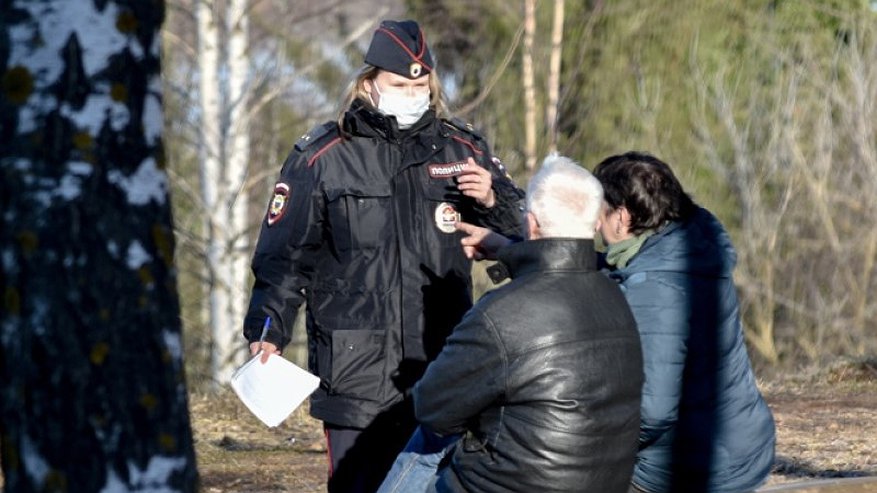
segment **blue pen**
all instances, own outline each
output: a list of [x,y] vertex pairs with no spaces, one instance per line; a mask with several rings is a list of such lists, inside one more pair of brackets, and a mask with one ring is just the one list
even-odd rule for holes
[[262,344],[265,340],[269,330],[271,322],[271,317],[267,315],[260,337],[259,342],[261,348],[261,342]]

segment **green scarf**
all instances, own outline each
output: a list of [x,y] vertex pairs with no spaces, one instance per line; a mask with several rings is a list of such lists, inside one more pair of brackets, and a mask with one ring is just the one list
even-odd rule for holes
[[647,230],[639,235],[607,246],[606,262],[610,265],[615,266],[620,269],[625,268],[627,264],[638,252],[644,243],[650,236],[654,234],[654,230]]

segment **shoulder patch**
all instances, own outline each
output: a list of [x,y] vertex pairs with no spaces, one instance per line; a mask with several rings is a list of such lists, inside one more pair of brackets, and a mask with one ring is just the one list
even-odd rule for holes
[[289,202],[291,191],[290,187],[286,183],[278,182],[275,186],[273,195],[269,205],[267,216],[267,224],[269,227],[279,221],[283,215]]
[[448,120],[444,120],[445,124],[455,129],[468,134],[474,137],[479,140],[484,140],[481,134],[477,132],[472,124],[468,122],[466,122],[459,118],[454,117]]
[[294,147],[300,151],[303,151],[319,140],[337,129],[337,124],[334,122],[329,122],[316,126],[300,137],[300,138],[296,143]]

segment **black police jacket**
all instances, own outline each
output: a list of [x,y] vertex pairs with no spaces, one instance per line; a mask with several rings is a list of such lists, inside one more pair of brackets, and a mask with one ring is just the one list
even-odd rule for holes
[[450,465],[441,471],[437,492],[578,492],[627,493],[637,451],[643,366],[640,342],[635,321],[619,287],[597,269],[592,240],[542,239],[515,244],[500,251],[497,266],[505,268],[513,280],[481,298],[453,331],[440,355],[432,362],[413,392],[417,421],[441,435],[465,434],[453,452]]
[[[310,409],[312,416],[335,425],[363,428],[381,413],[400,401],[441,348],[447,335],[472,304],[470,261],[465,256],[453,224],[457,218],[520,237],[519,203],[524,194],[513,183],[480,137],[460,124],[436,118],[431,109],[413,127],[400,132],[394,118],[380,114],[356,99],[345,114],[342,127],[329,122],[303,136],[285,161],[263,224],[252,263],[255,280],[243,333],[250,342],[258,340],[267,316],[271,321],[266,340],[282,348],[288,344],[298,307],[305,301],[310,370],[319,376],[322,384],[311,397]],[[454,179],[465,168],[468,156],[491,171],[496,202],[490,210],[458,192]]]

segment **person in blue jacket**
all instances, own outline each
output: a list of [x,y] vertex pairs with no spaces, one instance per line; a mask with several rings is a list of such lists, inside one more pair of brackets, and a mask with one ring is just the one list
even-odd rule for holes
[[693,203],[667,164],[648,154],[631,152],[606,158],[593,171],[605,189],[599,231],[607,249],[605,257],[610,277],[619,283],[632,310],[641,338],[645,377],[642,398],[639,450],[632,480],[632,490],[650,493],[678,492],[742,492],[754,490],[768,477],[774,460],[775,426],[772,413],[758,391],[745,344],[732,272],[736,262],[736,252],[722,224],[709,212]]

